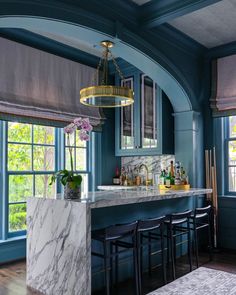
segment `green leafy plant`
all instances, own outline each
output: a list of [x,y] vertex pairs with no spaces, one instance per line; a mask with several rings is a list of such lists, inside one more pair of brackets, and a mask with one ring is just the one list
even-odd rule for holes
[[51,185],[57,180],[55,179],[60,179],[61,184],[64,186],[68,183],[70,183],[70,187],[73,189],[77,189],[81,184],[82,182],[82,176],[80,175],[75,175],[74,176],[73,171],[69,171],[65,169],[64,170],[60,170],[51,177],[51,181],[50,181],[49,185]]

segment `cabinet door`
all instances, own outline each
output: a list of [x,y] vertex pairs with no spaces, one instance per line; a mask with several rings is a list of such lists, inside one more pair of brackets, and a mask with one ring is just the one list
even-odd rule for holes
[[[134,130],[134,105],[132,104],[133,105],[122,107],[120,109],[120,149],[123,150],[129,150],[134,149],[135,145]],[[132,77],[121,80],[121,86],[126,87],[133,89],[134,87],[134,81],[133,77]]]
[[158,118],[157,114],[159,113],[158,108],[159,107],[158,103],[157,94],[158,92],[156,83],[146,75],[141,75],[141,100],[140,104],[141,110],[141,149],[158,149]]

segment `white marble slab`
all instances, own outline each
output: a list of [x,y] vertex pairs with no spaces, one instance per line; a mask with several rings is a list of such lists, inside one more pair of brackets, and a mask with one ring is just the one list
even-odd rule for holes
[[106,191],[109,190],[107,191],[114,190],[126,190],[133,189],[137,186],[131,186],[115,185],[101,185],[97,186],[98,191],[99,190]]
[[67,201],[33,198],[27,200],[27,285],[36,290],[48,295],[91,295],[91,277],[90,273],[91,269],[91,255],[90,251],[91,247],[90,228],[90,209],[86,204]]
[[115,191],[92,192],[84,195],[81,201],[74,200],[70,201],[61,199],[61,195],[56,199],[34,198],[28,198],[27,204],[27,285],[36,290],[47,295],[91,295],[91,211],[96,208],[100,208],[154,201],[159,201],[169,199],[202,195],[212,191],[209,189],[191,189],[187,191],[160,191],[154,187]]
[[115,190],[96,192],[92,192],[88,193],[83,196],[83,200],[80,202],[86,202],[90,204],[90,208],[100,208],[105,207],[131,204],[169,199],[195,196],[207,194],[213,191],[210,189],[203,189],[199,188],[195,189],[194,188],[187,190],[179,190],[161,191],[155,187],[139,187],[134,189],[124,190]]

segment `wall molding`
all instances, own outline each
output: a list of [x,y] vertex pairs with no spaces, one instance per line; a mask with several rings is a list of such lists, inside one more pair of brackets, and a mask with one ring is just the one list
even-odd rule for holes
[[148,28],[152,28],[179,17],[205,7],[221,1],[222,0],[180,0],[182,1],[176,0],[167,0],[163,1],[151,1],[140,7],[140,17],[142,24]]
[[7,262],[23,259],[26,257],[26,237],[22,237],[18,238],[11,239],[4,241],[0,241],[0,264]]
[[209,49],[205,54],[204,58],[209,61],[210,60],[217,58],[231,55],[236,54],[236,41],[226,44],[222,45]]

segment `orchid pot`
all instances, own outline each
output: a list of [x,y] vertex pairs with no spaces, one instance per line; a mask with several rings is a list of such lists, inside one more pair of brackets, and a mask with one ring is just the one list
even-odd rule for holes
[[81,199],[81,185],[75,187],[73,181],[69,182],[68,181],[64,187],[64,199]]

